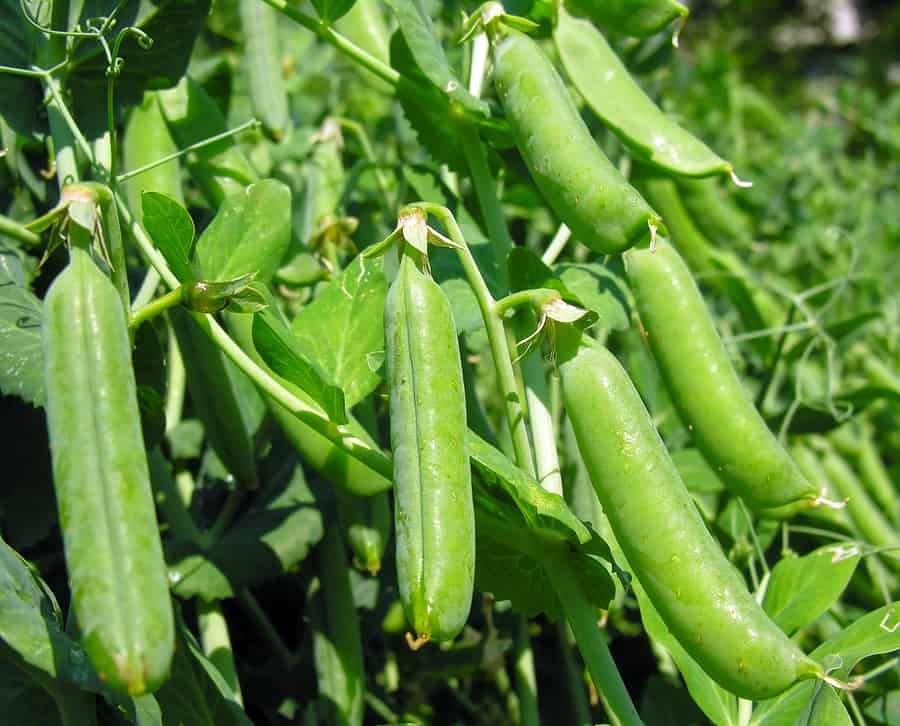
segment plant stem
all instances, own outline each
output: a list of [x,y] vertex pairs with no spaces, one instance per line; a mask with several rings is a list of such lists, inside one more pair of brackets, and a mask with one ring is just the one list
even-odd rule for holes
[[572,648],[574,638],[567,623],[560,621],[557,625],[558,641],[564,666],[569,698],[575,719],[574,723],[578,726],[592,726],[593,722],[589,703],[585,691],[585,685],[582,668],[573,655]]
[[151,266],[147,270],[140,287],[132,302],[132,316],[139,309],[151,302],[155,295],[161,279],[156,269]]
[[595,685],[604,698],[604,704],[607,708],[609,717],[623,726],[642,726],[642,722],[612,658],[588,600],[564,556],[564,552],[547,555],[544,561],[545,571],[553,584],[566,617],[572,628],[575,638]]
[[288,4],[287,0],[261,0],[311,31],[381,79],[395,87],[400,82],[401,74],[377,58],[353,43],[345,36],[336,31],[333,27],[306,14]]
[[540,722],[538,707],[537,686],[533,652],[528,631],[528,620],[523,616],[518,618],[518,631],[515,636],[514,668],[516,679],[516,689],[519,706],[519,726],[539,726]]
[[181,422],[186,386],[186,372],[183,360],[171,324],[167,328],[167,344],[168,350],[167,359],[167,378],[165,412],[166,428],[167,435]]
[[133,312],[131,321],[129,327],[133,332],[139,328],[141,324],[155,317],[170,308],[180,304],[181,300],[181,290],[180,286],[160,297],[152,300],[145,305],[137,309]]
[[4,215],[0,214],[0,235],[5,235],[29,247],[33,247],[41,244],[41,236],[15,221]]
[[543,263],[549,266],[553,264],[564,249],[571,237],[571,231],[565,223],[561,224],[547,248],[541,258]]

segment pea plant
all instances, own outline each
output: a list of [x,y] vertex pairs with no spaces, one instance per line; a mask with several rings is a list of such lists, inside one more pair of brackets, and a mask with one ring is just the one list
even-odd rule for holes
[[422,0],[119,0],[0,0],[0,379],[12,461],[28,461],[0,493],[0,700],[5,724],[236,724],[714,724],[721,726],[888,724],[900,721],[900,492],[898,244],[898,94],[881,107],[847,87],[811,100],[805,117],[744,80],[677,0],[439,3]]

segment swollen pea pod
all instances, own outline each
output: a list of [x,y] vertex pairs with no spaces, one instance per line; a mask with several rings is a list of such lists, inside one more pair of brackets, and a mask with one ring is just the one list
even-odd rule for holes
[[[173,138],[181,148],[200,142],[226,131],[226,121],[220,109],[200,84],[185,75],[175,87],[159,92],[160,107]],[[211,206],[217,209],[226,196],[244,190],[246,186],[258,180],[257,174],[233,139],[228,137],[190,152],[185,159],[188,170]]]
[[336,726],[361,726],[365,707],[365,679],[360,628],[340,532],[333,518],[318,546],[318,561],[319,579],[313,583],[307,605],[313,632],[314,659],[321,709],[318,722]]
[[474,587],[475,545],[474,511],[466,439],[466,410],[458,341],[449,302],[439,286],[416,266],[408,251],[401,259],[399,271],[389,290],[385,307],[386,360],[390,395],[391,442],[394,455],[396,559],[399,590],[406,615],[417,635],[417,646],[429,640],[443,641],[452,639],[461,631],[469,615]]
[[683,24],[686,20],[689,12],[688,8],[675,0],[564,0],[565,9],[575,16],[587,18],[597,25],[611,31],[637,37],[647,37],[661,31],[677,19]]
[[637,392],[621,365],[609,351],[592,341],[574,339],[558,350],[564,404],[577,437],[578,447],[609,522],[631,570],[673,635],[715,681],[738,696],[755,700],[775,697],[799,680],[824,676],[822,668],[799,649],[765,614],[706,527]]
[[720,157],[705,144],[672,120],[657,106],[634,80],[602,34],[590,22],[574,18],[561,8],[554,32],[554,41],[569,78],[595,114],[636,156],[672,174],[697,177],[732,173],[732,165]]
[[800,510],[817,504],[817,490],[804,477],[760,416],[732,364],[694,279],[681,257],[667,241],[659,239],[654,250],[635,249],[626,254],[626,269],[644,331],[676,408],[702,454],[731,490],[745,499],[750,506],[770,516],[788,517]]
[[[267,408],[285,436],[307,465],[337,487],[357,496],[371,496],[391,489],[392,482],[340,448],[310,426],[302,421],[287,408],[268,395],[263,395]],[[252,326],[252,316],[232,313],[225,313],[229,331],[236,342],[251,359],[275,378],[294,395],[305,402],[312,404],[312,399],[298,387],[274,374],[268,367],[253,343]],[[371,436],[355,418],[348,416],[347,426],[354,436],[374,446]]]
[[[391,34],[377,0],[356,0],[350,10],[336,22],[338,30],[358,46],[385,64],[390,66],[390,42]],[[384,91],[389,92],[393,89],[387,83],[370,72],[365,72],[375,86]]]
[[686,209],[706,237],[721,242],[747,242],[752,239],[752,225],[749,216],[729,199],[723,196],[718,188],[718,179],[701,179],[679,178],[677,182],[679,193]]
[[72,246],[69,265],[51,285],[44,302],[43,336],[47,416],[53,463],[54,481],[73,604],[88,656],[101,679],[116,689],[134,695],[157,689],[168,676],[174,649],[174,622],[140,422],[128,331],[123,308],[115,287],[93,262],[86,246]]
[[494,78],[498,93],[519,150],[540,191],[552,209],[580,241],[597,253],[616,254],[650,237],[652,230],[660,226],[660,218],[635,189],[629,185],[596,143],[574,105],[560,76],[536,42],[518,31],[507,29],[494,50]]
[[[249,426],[239,404],[241,374],[193,320],[187,311],[177,307],[170,310],[170,318],[188,374],[188,386],[197,415],[202,420],[210,444],[226,467],[242,485],[254,489],[257,485],[254,450]],[[134,169],[159,159],[176,149],[158,102],[158,93],[146,93],[141,105],[133,110],[126,127],[123,149],[126,169]],[[126,182],[129,204],[134,215],[142,215],[141,191],[164,192],[178,201],[183,201],[178,160],[173,160],[139,174]],[[248,393],[255,395],[251,387]]]

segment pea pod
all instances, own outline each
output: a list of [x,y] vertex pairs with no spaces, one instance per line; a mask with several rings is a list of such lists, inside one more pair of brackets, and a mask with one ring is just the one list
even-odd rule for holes
[[719,242],[747,242],[752,239],[752,225],[749,216],[731,201],[719,192],[717,179],[699,179],[681,178],[677,183],[680,195],[687,211],[706,237]]
[[657,106],[634,80],[602,34],[588,21],[576,19],[560,8],[558,22],[554,30],[554,41],[569,78],[595,114],[636,156],[672,174],[697,177],[731,173],[733,167],[701,141],[670,118]]
[[240,0],[240,17],[245,40],[244,55],[248,86],[253,112],[262,123],[264,129],[276,139],[280,139],[288,128],[290,118],[287,95],[281,71],[281,61],[279,52],[277,28],[278,15],[275,9],[255,0]]
[[601,0],[597,1],[585,0],[565,0],[564,7],[573,15],[587,18],[597,25],[610,31],[638,37],[646,37],[661,31],[677,19],[683,24],[689,13],[688,8],[675,0]]
[[380,571],[390,529],[391,512],[387,493],[381,493],[365,498],[358,498],[339,490],[336,494],[338,515],[348,543],[353,554],[353,565],[359,569],[364,569],[374,576]]
[[389,290],[385,308],[386,363],[390,390],[391,441],[394,455],[396,553],[398,586],[407,617],[417,634],[418,642],[450,640],[461,631],[469,615],[474,585],[475,543],[474,513],[466,439],[466,412],[463,382],[457,338],[449,303],[438,285],[405,252],[398,273]]
[[58,508],[74,609],[89,659],[101,678],[114,688],[135,695],[158,688],[168,675],[174,649],[173,616],[141,429],[127,326],[121,302],[114,286],[93,262],[86,248],[72,246],[70,264],[51,285],[44,302],[43,345],[45,362],[46,406]]
[[597,145],[574,105],[560,76],[535,41],[520,32],[510,29],[496,47],[494,54],[494,81],[517,145],[532,176],[545,199],[562,221],[570,227],[576,238],[593,250],[602,254],[614,254],[650,237],[651,229],[660,226],[660,218],[634,188],[630,186]]
[[654,250],[644,249],[630,251],[626,257],[627,273],[648,341],[676,408],[702,454],[733,492],[741,496],[753,507],[778,517],[789,516],[802,509],[816,504],[817,490],[804,477],[760,416],[732,365],[699,290],[683,260],[667,241],[659,239]]
[[[159,104],[172,136],[181,149],[226,131],[226,122],[221,110],[200,84],[185,75],[176,86],[159,93]],[[186,158],[187,168],[209,203],[216,209],[229,194],[244,190],[247,185],[259,180],[257,175],[232,137],[228,137],[202,147],[190,153]]]
[[799,680],[824,675],[820,666],[803,653],[764,613],[705,526],[633,384],[614,356],[601,346],[584,340],[580,346],[573,342],[559,350],[560,370],[564,405],[572,423],[580,451],[609,523],[632,571],[673,635],[711,677],[736,695],[758,701],[779,694]]

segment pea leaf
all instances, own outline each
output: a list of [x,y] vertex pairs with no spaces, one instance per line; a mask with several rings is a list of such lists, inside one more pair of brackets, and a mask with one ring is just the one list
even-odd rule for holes
[[782,629],[789,635],[812,622],[828,608],[843,592],[859,563],[861,552],[858,546],[851,543],[840,545],[826,545],[803,557],[789,557],[781,559],[773,570],[766,592],[763,604],[765,610]]
[[620,277],[605,266],[597,264],[570,263],[557,265],[554,269],[554,273],[571,293],[575,295],[584,307],[598,314],[600,326],[610,330],[627,330],[630,325],[630,306],[627,293],[627,286]]
[[238,703],[232,690],[213,664],[206,657],[185,625],[181,622],[178,632],[171,676],[155,695],[163,713],[164,723],[183,724],[193,726],[253,726],[251,722]]
[[753,713],[752,726],[781,726],[785,724],[806,724],[820,726],[852,726],[853,722],[842,703],[838,694],[834,689],[820,682],[814,681],[804,681],[790,689],[777,700],[777,705],[769,706],[773,701],[766,701]]
[[371,393],[379,384],[381,377],[370,369],[366,361],[368,356],[384,349],[383,310],[387,292],[387,283],[381,269],[381,259],[368,260],[362,266],[361,257],[357,257],[340,278],[335,280],[322,290],[311,304],[302,309],[292,322],[291,327],[300,349],[309,354],[343,391],[347,407],[352,407]]
[[190,261],[195,233],[193,220],[185,208],[173,198],[165,194],[146,190],[141,196],[143,224],[154,243],[163,255],[173,272],[180,282],[187,282],[195,277]]
[[209,280],[230,280],[248,273],[256,273],[256,281],[268,283],[280,265],[290,242],[291,232],[291,194],[288,187],[276,180],[268,179],[248,186],[243,193],[232,194],[225,199],[213,220],[197,241],[196,254],[203,275]]
[[[599,608],[605,608],[615,592],[605,561],[611,563],[612,557],[604,542],[570,511],[561,497],[546,491],[526,473],[519,469],[500,452],[470,430],[467,442],[471,462],[478,475],[474,481],[477,539],[476,583],[479,589],[492,592],[499,598],[511,600],[515,609],[531,616],[544,612],[553,620],[561,616],[561,610],[552,585],[545,571],[545,566],[557,566],[558,557],[546,560],[549,552],[565,546],[565,561],[572,569],[592,603]],[[510,572],[525,573],[514,578],[509,577]]]
[[16,273],[22,269],[16,257],[0,249],[0,392],[7,395],[15,395],[35,406],[42,406],[44,396],[43,361],[41,342],[42,309],[40,300],[30,292],[24,282],[24,276]]
[[[23,136],[32,136],[39,127],[39,111],[41,107],[40,83],[36,79],[0,72],[0,115],[10,127]],[[31,65],[44,41],[43,35],[29,25],[21,13],[19,0],[1,0],[0,5],[0,65],[26,69]],[[26,6],[34,17],[38,2],[26,2]]]
[[327,23],[331,23],[339,19],[351,9],[354,4],[355,0],[312,0],[312,4],[322,20]]
[[12,653],[11,661],[21,667],[29,667],[51,678],[95,692],[101,692],[103,687],[88,661],[84,648],[64,632],[60,609],[49,588],[22,558],[0,538],[0,645],[0,653]]
[[172,543],[167,553],[172,587],[175,593],[184,598],[198,596],[208,601],[232,597],[238,589],[256,584],[283,573],[305,558],[309,550],[322,536],[322,519],[301,467],[297,464],[288,480],[275,481],[260,502],[239,518],[223,537],[204,554],[193,545],[182,541]]
[[253,343],[265,362],[275,373],[296,385],[309,394],[324,410],[331,420],[339,424],[348,422],[343,390],[329,382],[316,364],[306,354],[291,331],[273,310],[267,309],[254,315],[253,328]]

